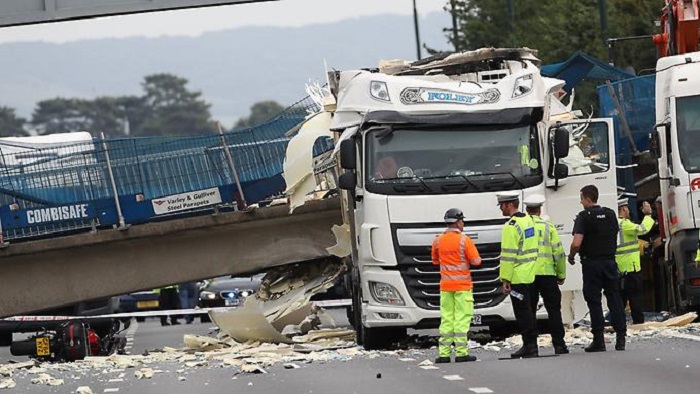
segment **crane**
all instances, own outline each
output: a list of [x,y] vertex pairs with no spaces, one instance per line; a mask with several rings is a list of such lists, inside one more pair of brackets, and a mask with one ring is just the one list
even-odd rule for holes
[[700,23],[699,0],[665,0],[666,4],[662,10],[661,23],[662,33],[654,35],[652,39],[658,49],[659,57],[663,57],[680,54],[698,51],[699,31]]

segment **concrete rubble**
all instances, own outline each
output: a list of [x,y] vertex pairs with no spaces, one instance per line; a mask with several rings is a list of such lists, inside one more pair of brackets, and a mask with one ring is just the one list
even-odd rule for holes
[[[425,370],[440,369],[431,362],[437,350],[432,345],[434,337],[427,340],[411,339],[406,347],[389,351],[366,351],[355,344],[353,331],[342,328],[310,329],[306,334],[292,337],[291,343],[270,343],[259,341],[238,342],[224,332],[220,332],[216,337],[185,335],[183,339],[185,347],[177,349],[168,347],[151,351],[146,355],[114,355],[106,357],[89,357],[81,361],[70,363],[41,363],[34,361],[0,365],[0,388],[14,388],[20,382],[30,381],[35,384],[65,385],[64,380],[52,377],[57,375],[70,380],[102,375],[121,374],[131,369],[135,379],[176,379],[180,382],[187,381],[188,374],[200,369],[220,368],[231,371],[232,378],[245,374],[267,374],[271,368],[283,368],[293,371],[314,363],[345,362],[357,358],[367,359],[390,358],[411,364]],[[682,316],[677,319],[669,319],[663,327],[650,324],[640,330],[631,327],[628,336],[642,340],[648,337],[672,337],[677,334],[700,334],[700,323],[689,323],[682,326],[691,316]],[[520,335],[483,344],[470,341],[470,346],[478,356],[480,351],[493,352],[511,351],[523,344]],[[591,340],[592,336],[588,328],[580,327],[566,331],[566,342],[571,347],[586,346]],[[539,342],[540,347],[551,347],[551,338],[547,335],[540,335]],[[77,393],[90,393],[89,387],[82,386]]]
[[337,333],[325,333],[316,331],[311,338],[307,336],[310,332],[319,329],[324,317],[322,310],[314,306],[310,300],[313,295],[324,292],[331,287],[345,271],[345,266],[337,261],[322,260],[275,268],[266,274],[255,296],[247,298],[243,307],[224,311],[216,310],[210,312],[211,319],[222,331],[238,342],[258,341],[274,343],[294,343],[316,341],[319,335],[329,335],[333,338]]

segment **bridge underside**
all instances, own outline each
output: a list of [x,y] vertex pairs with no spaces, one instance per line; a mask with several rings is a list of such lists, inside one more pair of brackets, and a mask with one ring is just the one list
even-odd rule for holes
[[231,274],[247,274],[286,264],[311,260],[330,256],[326,249],[336,243],[331,229],[332,225],[342,223],[339,200],[331,199],[310,202],[289,215],[287,206],[270,207],[247,212],[235,212],[181,219],[135,226],[125,230],[107,230],[99,232],[11,245],[0,251],[0,301],[0,318],[68,305],[76,302],[160,287],[165,285]]
[[211,6],[230,5],[261,2],[273,0],[143,0],[34,0],[1,0],[0,5],[0,27],[65,21],[92,18],[106,16],[170,10]]

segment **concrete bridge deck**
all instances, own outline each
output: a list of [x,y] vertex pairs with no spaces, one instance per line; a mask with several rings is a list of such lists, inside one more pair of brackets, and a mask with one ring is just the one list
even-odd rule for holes
[[267,268],[330,256],[325,249],[336,244],[331,225],[342,223],[339,198],[307,202],[290,216],[287,205],[253,210],[179,219],[133,226],[125,230],[109,229],[92,233],[14,244],[0,251],[0,318],[68,305],[77,302],[223,275],[253,273]]

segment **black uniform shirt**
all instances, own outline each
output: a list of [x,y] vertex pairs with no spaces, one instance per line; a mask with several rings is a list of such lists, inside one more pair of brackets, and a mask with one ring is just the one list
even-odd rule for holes
[[573,235],[581,233],[584,237],[579,252],[583,259],[614,259],[617,246],[617,234],[619,230],[619,226],[616,213],[611,208],[597,206],[593,206],[585,209],[578,214],[575,220],[573,231]]

